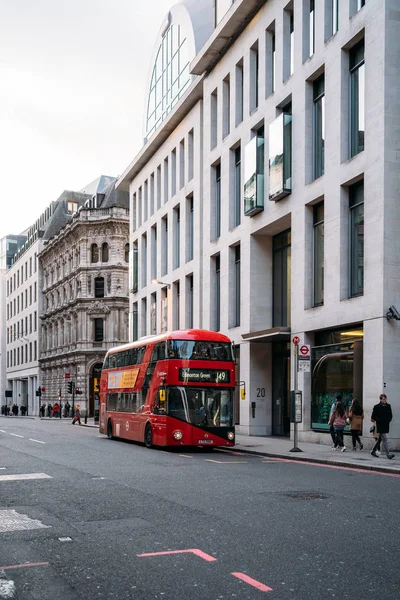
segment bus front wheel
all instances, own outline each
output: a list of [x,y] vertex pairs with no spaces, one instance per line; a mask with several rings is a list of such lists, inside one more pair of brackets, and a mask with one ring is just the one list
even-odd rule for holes
[[112,424],[111,418],[109,421],[108,419],[107,430],[107,436],[109,439],[113,439]]
[[144,439],[145,445],[147,448],[151,448],[152,446],[152,428],[150,424],[151,423],[147,423],[145,430],[145,434]]

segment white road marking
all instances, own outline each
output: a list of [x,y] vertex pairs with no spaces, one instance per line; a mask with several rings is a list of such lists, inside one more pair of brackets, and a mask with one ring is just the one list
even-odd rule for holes
[[44,444],[47,442],[37,440],[35,439],[29,438],[29,442],[30,441],[38,443]]
[[25,437],[24,436],[12,433],[10,433],[10,435],[16,437],[21,438]]
[[0,510],[0,533],[7,532],[29,530],[45,528],[49,528],[51,526],[44,525],[41,521],[36,519],[32,519],[25,514],[19,514],[16,510]]
[[0,475],[0,482],[3,481],[27,480],[41,479],[52,478],[52,477],[44,473],[29,473],[27,474],[22,474],[4,475]]
[[6,470],[6,467],[0,467],[0,470]]
[[[16,590],[14,581],[6,579],[4,571],[0,571],[0,598],[10,599],[15,597]],[[3,577],[4,574],[4,579]]]
[[4,430],[0,430],[0,432],[5,433],[7,432]]

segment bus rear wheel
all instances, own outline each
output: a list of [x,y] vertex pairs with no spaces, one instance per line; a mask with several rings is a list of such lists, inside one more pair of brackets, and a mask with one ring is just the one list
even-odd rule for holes
[[149,422],[146,426],[145,429],[144,442],[146,447],[149,448],[153,447],[152,446],[152,428]]
[[107,429],[107,436],[109,439],[113,439],[114,435],[113,437],[112,427],[112,423],[111,419],[108,420]]

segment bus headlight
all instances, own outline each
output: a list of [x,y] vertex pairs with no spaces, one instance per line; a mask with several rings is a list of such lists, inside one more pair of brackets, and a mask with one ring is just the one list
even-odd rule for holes
[[181,431],[177,430],[179,431],[175,431],[173,434],[174,439],[178,441],[182,439],[183,435]]
[[227,434],[227,436],[228,440],[232,441],[234,438],[234,432],[230,431]]

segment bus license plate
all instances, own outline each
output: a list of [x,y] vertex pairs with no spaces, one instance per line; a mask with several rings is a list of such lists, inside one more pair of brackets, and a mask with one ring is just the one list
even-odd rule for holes
[[215,442],[212,440],[198,440],[198,443],[201,444],[212,444]]

